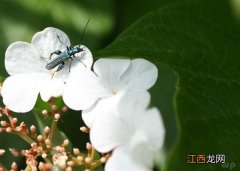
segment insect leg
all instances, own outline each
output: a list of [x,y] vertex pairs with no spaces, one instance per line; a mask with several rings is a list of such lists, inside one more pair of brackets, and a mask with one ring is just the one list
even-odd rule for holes
[[55,70],[52,74],[51,79],[53,78],[56,72]]
[[69,46],[65,44],[65,43],[61,41],[59,35],[57,35],[57,37],[60,43],[65,45],[67,47]]
[[72,58],[70,57],[71,60],[69,66],[69,71],[70,73],[70,69],[72,64]]
[[83,62],[73,55],[73,56],[77,61],[81,63],[86,67],[86,66]]
[[57,72],[63,69],[65,64],[64,62],[61,62],[58,67],[56,71]]
[[53,52],[50,54],[50,60],[53,54],[60,55],[62,52],[59,50],[57,50]]

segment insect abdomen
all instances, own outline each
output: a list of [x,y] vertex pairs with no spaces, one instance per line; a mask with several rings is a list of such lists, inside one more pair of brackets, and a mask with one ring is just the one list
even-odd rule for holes
[[51,61],[48,63],[47,62],[46,69],[50,70],[54,68],[60,64],[60,63],[64,61],[64,58],[62,57],[57,57]]

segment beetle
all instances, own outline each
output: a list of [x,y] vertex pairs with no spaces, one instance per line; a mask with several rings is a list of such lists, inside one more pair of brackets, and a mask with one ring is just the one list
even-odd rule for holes
[[[61,52],[63,51],[57,50],[51,53],[50,58],[51,60],[51,56],[54,54],[58,55],[58,56],[48,62],[46,66],[47,69],[50,70],[56,67],[57,66],[58,66],[56,72],[57,72],[63,69],[65,64],[65,60],[66,61],[70,59],[72,59],[73,61],[74,58],[77,59],[75,56],[75,54],[80,52],[84,51],[83,47],[82,49],[80,43],[79,45],[73,47],[69,46],[67,46],[65,51]],[[69,67],[71,66],[71,62],[69,66]],[[80,60],[79,62],[81,62]]]
[[[57,72],[63,69],[65,65],[65,62],[69,60],[70,58],[71,60],[75,59],[82,63],[84,65],[85,65],[84,63],[76,58],[75,55],[76,54],[81,52],[85,50],[82,47],[81,49],[81,44],[75,46],[74,47],[70,46],[66,46],[66,50],[63,51],[57,50],[51,53],[50,57],[50,61],[47,63],[46,68],[46,69],[51,70],[56,67],[57,67],[57,70],[54,72]],[[90,18],[89,18],[85,27],[82,34],[81,43],[83,40],[84,33],[88,24],[90,20]],[[53,54],[59,55],[53,59],[51,59],[51,58]],[[59,42],[61,42],[62,43],[58,35],[57,35]],[[70,69],[72,61],[71,62],[69,66],[69,71],[70,73]]]

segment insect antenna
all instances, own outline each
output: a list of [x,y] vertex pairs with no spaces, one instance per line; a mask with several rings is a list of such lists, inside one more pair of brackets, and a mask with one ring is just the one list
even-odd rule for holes
[[69,46],[67,45],[63,42],[60,40],[60,37],[57,33],[57,37],[60,43],[64,44],[67,48]]
[[[81,44],[82,44],[85,32],[90,20],[90,18],[89,18],[82,32],[80,44],[78,45],[80,49]],[[87,67],[83,62],[73,55],[73,58],[77,60],[77,61],[81,63],[86,67]],[[69,71],[70,73],[70,69],[72,62],[72,60],[69,66]],[[84,51],[84,50],[83,49],[83,51]]]
[[89,18],[82,32],[80,44],[82,44],[85,32],[90,20],[90,18]]

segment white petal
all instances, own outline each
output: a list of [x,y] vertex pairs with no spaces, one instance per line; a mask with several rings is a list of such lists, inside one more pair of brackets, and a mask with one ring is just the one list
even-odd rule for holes
[[49,77],[47,77],[44,81],[44,83],[42,87],[41,88],[40,93],[42,100],[47,102],[48,101],[49,101],[51,97],[57,97],[62,96],[64,89],[65,85],[63,81],[61,80]]
[[[107,162],[105,166],[105,171],[151,171],[151,169],[149,169],[140,165],[141,164],[137,163],[134,162],[134,158],[132,158],[124,148],[119,148],[115,149],[112,155]],[[142,156],[144,155],[143,153]]]
[[4,81],[3,86],[1,91],[3,98],[3,103],[11,110],[15,112],[18,112],[22,113],[30,111],[34,106],[36,102],[40,87],[38,87],[42,84],[40,84],[44,77],[40,74],[18,74],[9,77]]
[[129,59],[102,59],[104,58],[97,60],[94,64],[94,71],[104,83],[104,86],[108,87],[108,89],[115,91],[118,89],[119,83],[120,78],[122,75],[127,69],[129,67],[130,61]]
[[86,110],[82,110],[82,118],[84,122],[87,126],[87,127],[92,128],[94,122],[97,116],[101,111],[99,113],[98,109],[100,108],[97,107],[98,103],[97,101],[94,105],[87,109]]
[[[130,108],[132,112],[135,112],[135,110],[142,110],[146,108],[149,105],[150,101],[150,94],[146,91],[141,90],[139,91],[117,92],[119,93],[110,96],[113,96],[103,99],[99,100],[95,105],[90,108],[86,110],[83,110],[82,115],[82,117],[86,125],[90,128],[93,126],[96,116],[104,114],[102,109],[109,109],[109,107],[114,108],[115,106],[116,110],[117,110],[121,111],[116,114],[123,115],[127,114],[126,118],[130,117],[128,116],[130,112],[129,113]],[[111,98],[110,99],[110,100],[107,99]],[[121,103],[120,105],[118,104]],[[123,106],[125,107],[120,107]]]
[[93,115],[95,116],[94,121],[90,130],[90,138],[93,145],[99,152],[105,153],[110,151],[118,146],[122,145],[128,142],[128,141],[132,131],[130,126],[125,123],[124,119],[121,118],[117,113],[117,109],[118,101],[119,103],[118,97],[114,96],[109,98],[99,101],[93,112],[82,114],[87,116],[89,114],[90,116]]
[[101,152],[108,152],[114,148],[118,146],[123,145],[128,142],[135,130],[134,126],[133,128],[134,122],[138,122],[138,118],[132,117],[132,115],[141,109],[144,110],[150,101],[150,96],[148,92],[144,91],[134,91],[132,92],[127,92],[123,94],[119,93],[111,97],[106,98],[101,100],[96,104],[94,108],[88,111],[83,111],[82,115],[85,122],[91,129],[90,133],[90,137],[91,141],[96,149]]
[[139,130],[143,130],[148,136],[150,140],[151,144],[151,148],[156,151],[157,150],[158,150],[163,146],[165,135],[165,130],[162,118],[161,119],[161,115],[158,109],[157,108],[154,108],[147,110],[146,113],[139,113],[138,118],[139,122],[136,122],[136,128],[137,126]]
[[156,109],[158,108],[146,109],[146,108],[150,101],[150,94],[146,91],[142,90],[142,91],[138,90],[140,91],[131,91],[127,92],[125,96],[120,100],[118,107],[119,115],[121,115],[123,121],[125,119],[125,123],[132,126],[135,130],[141,130],[147,134],[149,138],[149,141],[153,150],[157,150],[161,148],[163,144],[165,135],[165,131],[163,121],[160,112]]
[[76,67],[72,70],[69,78],[66,84],[65,90],[63,95],[63,99],[66,105],[68,105],[71,109],[78,110],[82,110],[90,108],[91,106],[95,104],[97,100],[104,97],[109,96],[109,94],[101,85],[100,81],[96,75],[93,72],[82,66],[83,67]]
[[136,118],[135,114],[137,115],[138,112],[144,112],[148,106],[150,102],[150,93],[144,90],[134,90],[132,91],[126,91],[122,97],[119,101],[118,109],[116,110],[120,111],[118,113],[124,117],[131,119],[133,120],[129,122],[134,122],[135,116]]
[[156,150],[152,150],[152,144],[151,140],[146,132],[143,130],[136,129],[136,130],[133,136],[131,137],[130,144],[129,154],[131,155],[135,162],[140,164],[141,165],[146,168],[152,168],[154,163],[154,157]]
[[144,59],[138,58],[140,59],[136,59],[132,60],[128,69],[123,75],[121,78],[121,85],[122,89],[133,89],[135,90],[140,89],[144,89],[146,90],[152,87],[155,83],[157,79],[158,75],[158,71],[155,65],[152,63]]
[[92,107],[82,111],[82,116],[83,120],[88,127],[91,129],[95,121],[96,117],[102,117],[102,115],[105,119],[105,113],[107,113],[108,115],[109,111],[110,111],[114,109],[114,112],[117,109],[119,102],[123,95],[122,93],[117,93],[116,95],[112,95],[108,97],[98,100],[95,105],[92,106]]
[[57,50],[63,51],[67,49],[65,48],[68,46],[70,46],[70,41],[67,35],[62,31],[58,29],[50,27],[48,27],[42,31],[35,34],[32,39],[32,43],[38,50],[42,58],[49,58],[51,53]]
[[38,52],[34,46],[28,43],[24,42],[15,42],[8,47],[5,54],[5,65],[7,72],[11,75],[23,73],[33,73],[46,72],[45,65],[46,65],[46,61],[45,60],[40,58],[40,56]]

